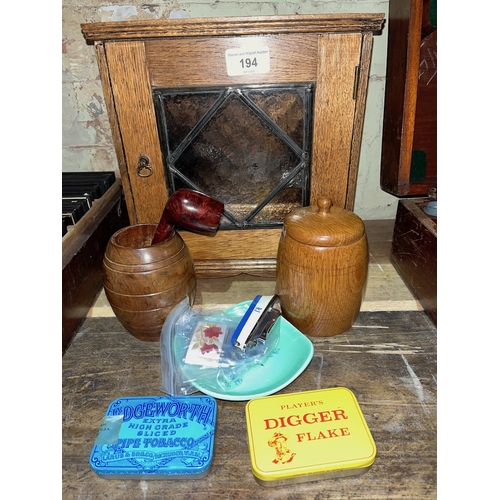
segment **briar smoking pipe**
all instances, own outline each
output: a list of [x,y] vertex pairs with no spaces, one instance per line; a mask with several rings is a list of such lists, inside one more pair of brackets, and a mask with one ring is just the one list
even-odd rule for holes
[[187,230],[206,235],[214,234],[217,230],[225,207],[223,203],[200,192],[189,189],[179,189],[169,197],[164,209],[163,213],[152,240],[152,245],[165,241],[173,234],[175,227],[180,227]]

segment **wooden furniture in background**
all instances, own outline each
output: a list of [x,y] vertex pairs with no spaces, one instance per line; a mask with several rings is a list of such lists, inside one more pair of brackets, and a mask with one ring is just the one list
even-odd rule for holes
[[398,204],[391,253],[391,261],[404,282],[435,324],[437,323],[437,219],[427,215],[422,209],[429,200],[430,189],[437,187],[437,43],[436,0],[402,0],[389,3],[388,49],[381,166],[381,188],[389,193],[402,198]]
[[423,210],[429,199],[408,199],[399,201],[396,217],[391,252],[391,261],[397,271],[414,296],[419,300],[423,308],[433,322],[437,325],[437,218],[427,215]]
[[116,230],[125,227],[129,223],[124,201],[121,183],[118,178],[107,192],[99,199],[95,201],[91,208],[74,227],[62,238],[62,355],[66,351],[78,329],[85,319],[96,298],[102,289],[102,276],[101,269],[105,249],[109,239]]
[[381,188],[387,192],[396,196],[427,196],[429,188],[436,186],[437,180],[437,29],[435,25],[435,0],[402,0],[389,2],[388,48],[381,165]]
[[[311,177],[311,204],[315,204],[319,196],[328,196],[336,206],[353,209],[373,36],[382,29],[385,14],[336,14],[332,15],[309,15],[188,19],[118,22],[83,24],[82,31],[87,42],[95,45],[104,93],[131,223],[146,223],[159,221],[168,196],[165,173],[153,100],[153,89],[256,84],[283,84],[312,82],[315,87],[313,118]],[[281,228],[220,231],[211,241],[190,232],[182,234],[193,258],[198,276],[230,276],[244,272],[262,276],[275,276],[276,254]],[[266,74],[229,76],[226,68],[225,49],[242,47],[246,43],[266,45],[270,52],[270,71]],[[140,176],[143,158],[147,158],[149,177]]]

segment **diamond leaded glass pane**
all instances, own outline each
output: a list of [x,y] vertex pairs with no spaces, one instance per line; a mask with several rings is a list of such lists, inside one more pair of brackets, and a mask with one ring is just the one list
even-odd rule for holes
[[284,218],[292,209],[309,204],[309,169],[312,96],[312,84],[303,85],[197,89],[154,89],[154,97],[169,193],[185,187],[198,190],[225,203],[225,212],[220,228],[271,227],[281,225]]

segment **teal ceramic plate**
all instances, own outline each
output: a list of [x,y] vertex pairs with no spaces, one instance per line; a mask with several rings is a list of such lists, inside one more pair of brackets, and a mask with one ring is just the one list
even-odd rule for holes
[[[221,387],[212,379],[197,380],[195,370],[184,364],[184,374],[199,391],[215,398],[234,401],[244,401],[273,394],[287,386],[301,374],[311,361],[314,351],[312,342],[284,318],[280,316],[268,335],[279,334],[280,338],[275,352],[266,360],[265,364],[254,368],[246,374],[241,384],[225,392],[221,392]],[[224,312],[228,314],[234,314],[236,318],[241,318],[252,301],[247,301],[236,305]]]

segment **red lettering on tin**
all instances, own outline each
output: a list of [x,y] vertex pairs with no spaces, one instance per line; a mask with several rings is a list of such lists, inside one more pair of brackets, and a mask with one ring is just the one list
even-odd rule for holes
[[265,424],[265,430],[269,430],[278,427],[278,420],[274,419],[266,419],[264,420]]
[[286,421],[289,426],[296,426],[301,424],[301,421],[298,415],[292,415],[288,417]]
[[349,419],[344,410],[340,409],[341,410],[335,410],[321,411],[316,413],[312,412],[305,413],[301,416],[297,414],[290,415],[286,417],[282,416],[275,418],[264,419],[265,430],[269,430],[279,428],[283,428],[289,426],[297,426],[303,424],[313,424],[325,422]]
[[334,414],[335,420],[339,420],[340,418],[344,419],[348,419],[349,418],[345,415],[345,411],[341,409],[342,410],[332,410],[333,414]]
[[332,419],[332,418],[328,411],[321,411],[323,412],[319,412],[319,414],[320,422],[331,421]]
[[303,417],[303,422],[306,424],[312,424],[317,422],[317,418],[314,413],[305,413]]
[[325,439],[335,438],[350,435],[348,428],[335,428],[325,431],[319,431],[315,433],[311,432],[301,433],[296,434],[297,440],[299,442],[311,441],[315,441]]
[[280,406],[280,409],[283,410],[298,409],[300,408],[313,406],[320,405],[324,405],[323,401],[319,400],[314,400],[312,401],[306,402],[302,402],[290,404],[285,404]]

